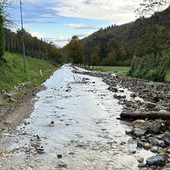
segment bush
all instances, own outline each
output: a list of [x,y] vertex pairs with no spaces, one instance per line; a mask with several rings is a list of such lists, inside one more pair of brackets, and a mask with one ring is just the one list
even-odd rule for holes
[[132,63],[130,69],[128,73],[128,75],[140,78],[144,78],[155,81],[165,81],[166,76],[168,69],[169,67],[170,69],[170,57],[157,58],[151,57],[145,57],[141,58],[134,58],[132,61]]

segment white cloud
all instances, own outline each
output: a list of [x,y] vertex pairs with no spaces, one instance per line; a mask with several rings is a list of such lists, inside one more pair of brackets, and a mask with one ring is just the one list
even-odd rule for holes
[[128,20],[132,20],[136,17],[135,16],[134,12],[139,3],[139,1],[137,0],[112,0],[78,0],[74,1],[70,0],[64,0],[59,2],[62,4],[58,7],[53,7],[58,13],[60,16],[69,17],[74,17],[83,18],[94,19],[113,20],[118,20],[122,21],[122,20],[126,21]]
[[70,28],[79,29],[96,29],[94,30],[99,29],[97,26],[93,25],[87,25],[87,26],[83,24],[64,24],[66,25]]
[[40,39],[45,36],[39,32],[33,32],[29,31],[31,35],[36,37]]
[[68,24],[69,28],[78,28],[82,27],[82,24]]
[[42,38],[44,41],[49,42],[53,42],[56,46],[61,47],[65,46],[69,41],[69,40],[71,36],[67,35],[65,35],[59,34],[59,35],[52,37],[50,37],[46,35],[39,37],[37,38]]

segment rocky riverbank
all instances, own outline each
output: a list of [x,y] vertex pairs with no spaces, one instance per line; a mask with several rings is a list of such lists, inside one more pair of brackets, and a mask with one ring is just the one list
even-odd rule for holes
[[[93,72],[80,72],[74,71],[75,73],[84,74],[92,76],[101,77],[105,83],[109,85],[108,89],[114,93],[113,97],[117,99],[120,105],[123,105],[123,112],[137,113],[141,113],[145,112],[147,113],[152,112],[156,112],[165,113],[169,114],[170,108],[170,86],[162,84],[157,85],[149,84],[149,81],[145,80],[128,77],[123,77],[116,74],[109,73]],[[146,116],[145,120],[140,120],[132,121],[132,131],[126,131],[126,135],[131,135],[133,139],[135,139],[137,143],[137,148],[143,148],[152,152],[156,154],[154,155],[156,156],[150,157],[146,160],[146,164],[144,164],[142,158],[139,162],[139,168],[146,169],[170,169],[170,131],[169,133],[170,127],[170,120],[163,120],[159,119],[153,120],[149,120]],[[130,98],[127,97],[124,89],[127,89],[131,91]]]

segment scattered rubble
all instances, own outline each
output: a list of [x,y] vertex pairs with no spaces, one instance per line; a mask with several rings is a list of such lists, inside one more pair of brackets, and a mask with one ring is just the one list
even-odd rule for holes
[[[168,167],[168,163],[170,159],[169,153],[170,147],[170,132],[169,134],[170,126],[170,86],[162,84],[154,85],[155,84],[150,84],[148,80],[139,79],[135,78],[128,77],[124,77],[110,73],[92,72],[81,72],[73,71],[80,74],[86,74],[92,76],[101,77],[105,83],[109,85],[108,91],[109,90],[113,92],[113,97],[117,99],[119,104],[123,105],[123,110],[121,116],[127,119],[138,119],[132,123],[133,128],[132,131],[126,131],[126,134],[131,135],[133,139],[137,139],[137,148],[143,148],[157,154],[155,157],[151,157],[147,159],[147,163],[145,165],[143,162],[137,167],[141,168],[145,168],[155,166],[161,166]],[[120,91],[121,88],[131,90],[132,92],[129,97],[123,94],[124,90]],[[138,97],[143,100],[137,100]],[[125,114],[129,114],[128,116]],[[165,120],[161,120],[161,118]]]

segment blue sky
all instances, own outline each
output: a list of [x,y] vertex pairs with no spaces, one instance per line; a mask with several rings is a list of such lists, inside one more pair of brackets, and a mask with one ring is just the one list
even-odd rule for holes
[[[125,23],[135,20],[136,15],[134,11],[138,7],[140,0],[22,0],[23,4],[23,12],[24,28],[34,36],[38,36],[37,37],[47,41],[51,41],[58,46],[63,47],[70,40],[73,35],[78,35],[80,39],[81,39],[91,34],[101,28],[105,28],[113,24],[119,25]],[[12,17],[16,25],[15,29],[20,28],[20,21],[19,0],[14,0],[13,7],[11,10]]]

